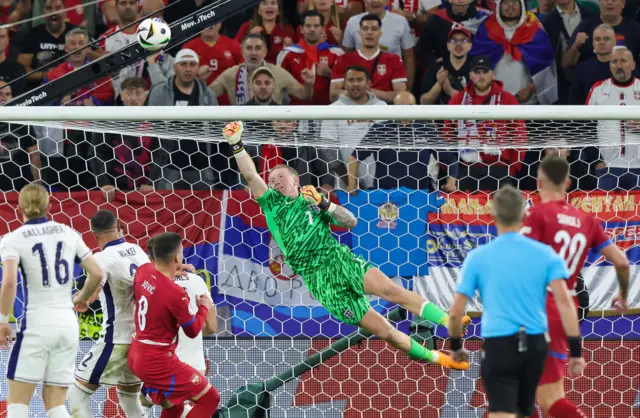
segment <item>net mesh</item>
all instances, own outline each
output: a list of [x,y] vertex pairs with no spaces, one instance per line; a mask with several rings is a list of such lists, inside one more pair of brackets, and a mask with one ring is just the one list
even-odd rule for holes
[[[603,172],[599,167],[616,151],[615,158],[628,158],[630,168],[637,160],[631,131],[623,145],[598,147],[598,122],[549,121],[524,123],[528,139],[519,143],[512,134],[492,141],[478,138],[476,142],[443,138],[444,121],[406,125],[399,121],[374,123],[363,118],[331,121],[333,140],[323,134],[323,121],[290,121],[289,109],[283,109],[282,121],[245,122],[247,148],[261,174],[282,161],[297,168],[302,182],[331,190],[330,198],[353,209],[363,230],[333,230],[337,239],[374,263],[397,282],[420,293],[446,310],[451,304],[461,264],[468,252],[496,235],[490,216],[490,193],[506,182],[517,185],[532,205],[537,204],[535,172],[541,157],[551,153],[565,156],[571,163],[572,189],[568,201],[598,219],[634,265],[630,301],[635,311],[623,317],[607,312],[617,287],[614,269],[593,253],[583,273],[592,314],[581,324],[588,364],[584,377],[565,381],[569,399],[580,405],[589,417],[639,417],[640,335],[637,328],[640,292],[635,265],[640,254],[637,179],[623,171]],[[185,255],[209,286],[218,308],[219,328],[215,336],[205,341],[209,378],[226,403],[240,386],[264,381],[300,362],[355,329],[335,321],[315,300],[300,277],[291,272],[269,231],[257,203],[251,198],[219,133],[224,122],[42,122],[2,124],[0,216],[3,234],[20,226],[16,192],[35,175],[52,190],[52,217],[77,229],[91,248],[97,245],[89,230],[89,219],[99,207],[113,210],[126,230],[127,239],[144,247],[149,237],[164,231],[177,231],[185,238]],[[377,340],[367,340],[274,390],[268,401],[271,417],[484,417],[487,405],[479,374],[480,351],[479,327],[473,326],[467,348],[472,351],[472,370],[457,372],[409,361],[406,356]],[[426,340],[431,347],[447,349],[446,330],[409,319],[394,324],[402,331]],[[87,314],[81,315],[81,342],[77,365],[100,334],[101,308],[98,301]],[[92,398],[94,416],[125,417],[117,405],[115,389],[102,389]],[[31,416],[46,417],[40,394],[32,402]],[[395,307],[383,300],[371,299],[373,307],[384,313]],[[13,315],[19,318],[23,312],[21,289]],[[9,352],[0,353],[0,371],[5,374]],[[76,266],[77,283],[82,286],[82,271]],[[470,309],[480,313],[482,305],[476,300]],[[3,378],[0,397],[6,397],[7,385]],[[423,190],[420,200],[408,189]],[[455,130],[471,127],[455,121]],[[422,258],[409,258],[418,250]],[[493,124],[498,136],[502,125]],[[34,159],[37,148],[43,157]]]

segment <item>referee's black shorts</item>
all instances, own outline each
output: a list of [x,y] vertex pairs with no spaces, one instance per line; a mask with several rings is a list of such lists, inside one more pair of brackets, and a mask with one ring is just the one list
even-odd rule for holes
[[530,416],[534,410],[535,395],[539,380],[542,374],[547,353],[547,344],[544,334],[540,335],[527,335],[527,352],[518,352],[518,335],[485,339],[482,352],[481,375],[484,383],[489,405],[489,412],[500,412],[520,414],[524,416]]

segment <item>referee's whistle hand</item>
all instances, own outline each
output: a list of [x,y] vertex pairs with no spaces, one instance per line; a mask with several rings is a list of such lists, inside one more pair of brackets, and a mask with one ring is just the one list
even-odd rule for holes
[[572,379],[573,378],[580,376],[583,372],[585,367],[585,362],[584,358],[580,357],[572,357],[569,361],[569,375]]

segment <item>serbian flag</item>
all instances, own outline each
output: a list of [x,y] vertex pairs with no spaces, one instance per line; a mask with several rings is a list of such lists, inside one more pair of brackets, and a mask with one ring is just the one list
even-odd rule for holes
[[554,51],[548,36],[544,30],[542,24],[532,12],[526,12],[525,20],[516,30],[510,41],[505,37],[504,29],[499,23],[495,14],[489,16],[479,28],[473,40],[471,55],[483,55],[491,59],[495,67],[505,53],[510,55],[514,61],[522,61],[528,70],[536,86],[536,93],[540,104],[545,105],[552,104],[558,100],[557,81],[557,75]]

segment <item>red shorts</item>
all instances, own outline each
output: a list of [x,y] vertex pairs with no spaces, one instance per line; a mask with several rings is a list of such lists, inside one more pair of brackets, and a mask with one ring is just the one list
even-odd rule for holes
[[175,405],[181,404],[187,400],[198,396],[205,392],[209,382],[202,374],[192,367],[180,361],[173,351],[169,351],[167,347],[157,347],[133,341],[129,352],[128,363],[131,370],[144,384],[146,395],[155,405],[161,405],[165,399]]
[[568,342],[561,319],[552,319],[551,316],[548,320],[549,329],[548,333],[551,340],[548,345],[548,352],[544,368],[543,373],[540,379],[539,384],[553,383],[564,378],[566,373],[566,364],[567,360]]

